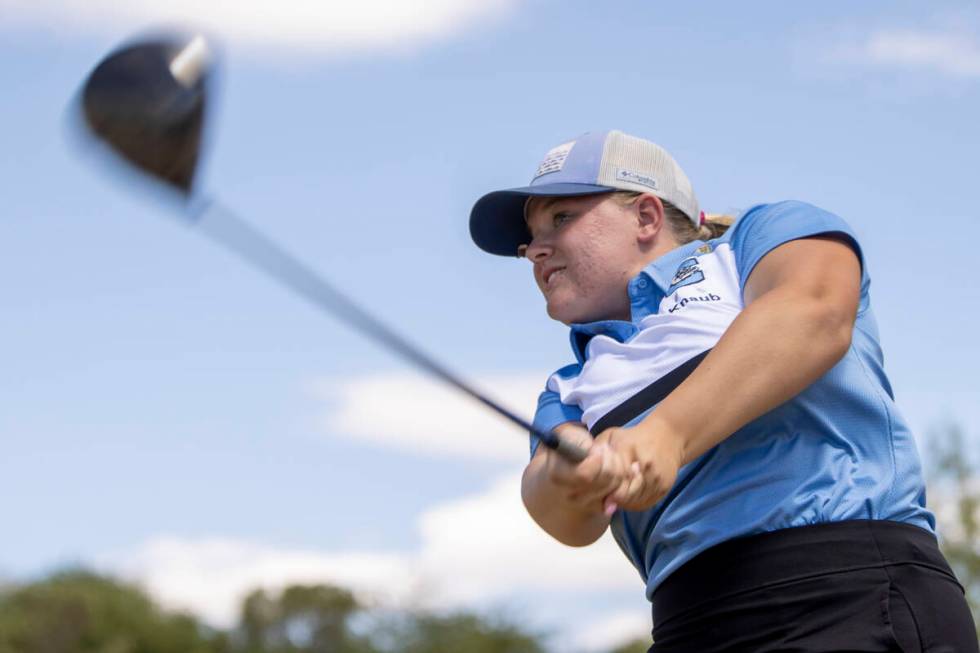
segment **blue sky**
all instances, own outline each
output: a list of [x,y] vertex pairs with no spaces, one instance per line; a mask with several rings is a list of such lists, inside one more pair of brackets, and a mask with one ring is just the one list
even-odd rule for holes
[[65,111],[80,82],[97,60],[126,37],[157,24],[197,24],[219,43],[222,67],[201,187],[277,239],[416,343],[529,417],[543,379],[570,359],[564,327],[548,321],[526,263],[484,255],[470,243],[466,223],[471,202],[489,190],[526,184],[544,151],[589,129],[619,128],[665,145],[686,169],[705,209],[726,212],[788,197],[813,202],[850,220],[862,240],[890,378],[926,453],[929,430],[946,419],[959,420],[976,436],[980,413],[974,370],[980,367],[980,294],[973,280],[973,242],[980,240],[980,206],[973,195],[980,147],[980,6],[975,2],[686,3],[487,0],[364,3],[238,2],[131,3],[0,0],[0,191],[0,281],[5,310],[0,326],[1,484],[8,534],[0,551],[0,576],[20,580],[78,561],[139,579],[168,605],[192,607],[221,624],[243,587],[309,578],[340,581],[395,601],[424,600],[436,607],[464,605],[510,610],[536,625],[566,633],[556,646],[597,647],[646,628],[641,582],[609,540],[586,550],[566,550],[536,532],[520,508],[516,484],[527,452],[523,434],[416,375],[390,355],[305,304],[173,220],[167,208],[122,185],[69,144]]

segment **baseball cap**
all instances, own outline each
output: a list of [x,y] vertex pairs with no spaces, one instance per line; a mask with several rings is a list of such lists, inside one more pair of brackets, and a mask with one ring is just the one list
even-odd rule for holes
[[536,196],[579,196],[623,190],[650,193],[673,205],[690,218],[696,226],[700,221],[700,213],[697,200],[687,176],[667,151],[652,142],[614,130],[585,133],[574,140],[557,145],[546,153],[528,186],[501,190],[486,194],[475,203],[470,215],[470,233],[475,243],[483,250],[496,255],[516,256],[520,245],[531,243],[531,237],[526,225],[524,211],[527,199]]

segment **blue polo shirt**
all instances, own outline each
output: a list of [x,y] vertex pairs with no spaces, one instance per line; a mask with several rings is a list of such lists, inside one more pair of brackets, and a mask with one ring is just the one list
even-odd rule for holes
[[[911,432],[897,408],[884,368],[876,324],[870,305],[868,273],[863,258],[860,303],[850,349],[834,367],[791,400],[751,422],[681,469],[669,495],[647,511],[617,511],[610,524],[615,539],[646,582],[648,598],[669,574],[703,550],[734,537],[817,523],[857,519],[894,520],[934,531],[934,517],[925,507],[925,491],[919,458]],[[539,400],[534,425],[546,430],[568,421],[582,422],[595,433],[609,425],[635,424],[657,405],[647,405],[627,419],[610,420],[649,395],[650,388],[684,370],[713,346],[744,307],[743,288],[756,263],[772,249],[792,240],[825,234],[849,241],[860,258],[861,252],[851,228],[837,216],[802,202],[789,201],[750,208],[720,239],[687,243],[655,260],[630,282],[631,320],[572,325],[570,336],[575,362],[552,374]],[[707,397],[689,410],[710,411],[716,398]],[[539,443],[532,435],[532,456]]]

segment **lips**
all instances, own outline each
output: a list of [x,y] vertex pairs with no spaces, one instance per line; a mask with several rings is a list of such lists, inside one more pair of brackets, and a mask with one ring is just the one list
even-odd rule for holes
[[566,268],[563,267],[556,267],[545,270],[542,276],[543,283],[546,288],[550,285],[552,279],[556,273],[561,272]]

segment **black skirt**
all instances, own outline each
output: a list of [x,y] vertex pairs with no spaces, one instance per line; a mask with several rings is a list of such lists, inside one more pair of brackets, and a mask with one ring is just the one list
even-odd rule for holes
[[889,521],[845,521],[788,529],[730,540],[706,550],[675,571],[658,588],[653,597],[654,644],[650,653],[787,652],[903,651],[907,652],[978,653],[976,630],[962,590],[931,533],[915,526]]

